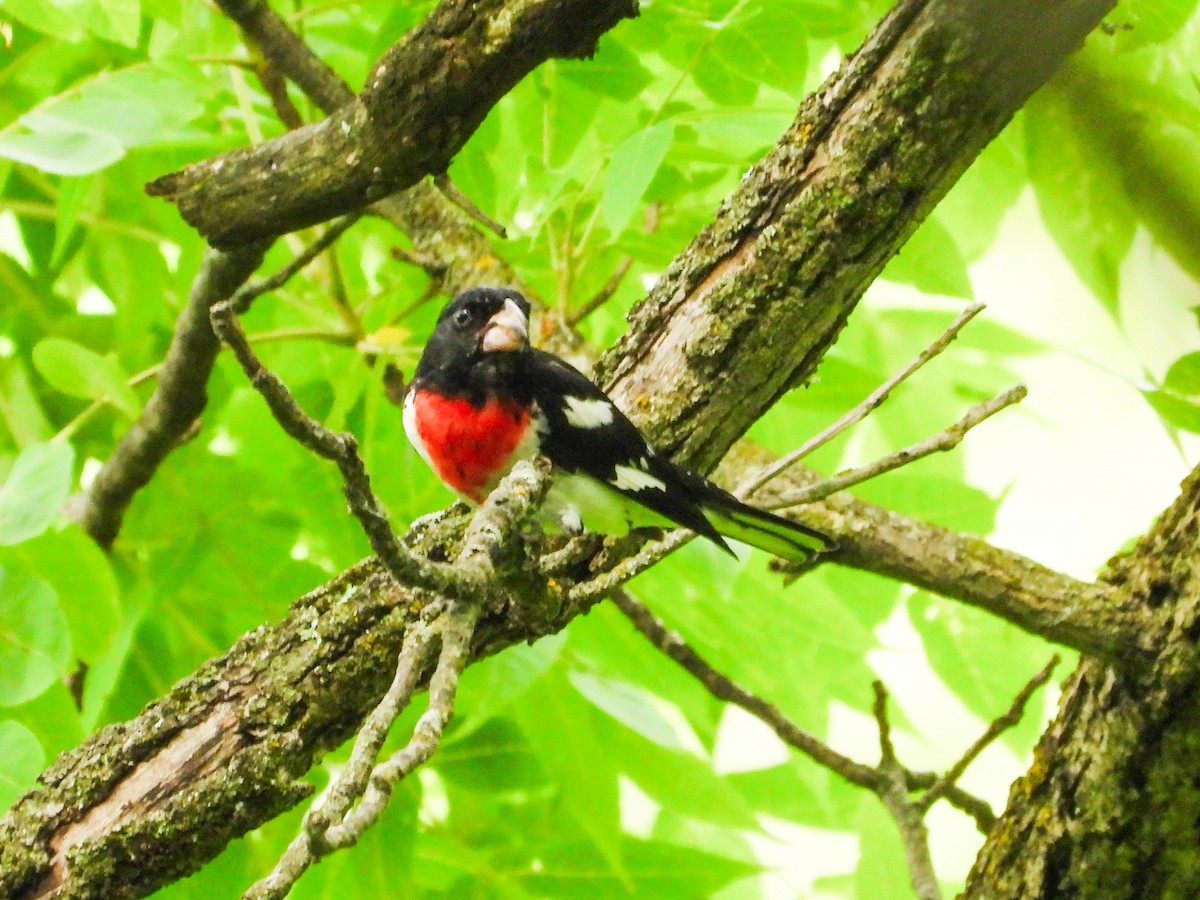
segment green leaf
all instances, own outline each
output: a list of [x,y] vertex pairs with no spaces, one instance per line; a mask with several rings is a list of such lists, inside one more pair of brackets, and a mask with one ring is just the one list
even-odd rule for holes
[[1160,390],[1147,390],[1142,393],[1149,404],[1162,419],[1171,426],[1193,433],[1200,433],[1200,402],[1168,392]]
[[1193,433],[1200,433],[1200,352],[1193,352],[1176,359],[1172,364],[1165,375],[1160,389],[1147,389],[1142,392],[1148,403],[1168,425]]
[[536,789],[547,784],[547,778],[519,727],[511,719],[493,718],[463,738],[456,731],[450,735],[436,758],[437,771],[448,780],[473,790],[485,792],[499,792]]
[[78,16],[48,0],[5,0],[3,7],[5,14],[27,25],[31,28],[65,42],[75,42],[84,36],[84,27]]
[[699,742],[678,709],[663,698],[630,683],[585,672],[573,671],[567,674],[573,687],[595,706],[647,740],[666,749],[685,753],[694,752],[701,747]]
[[526,877],[524,881],[535,896],[568,899],[604,900],[632,895],[659,898],[688,898],[707,897],[735,879],[761,870],[757,865],[666,843],[625,838],[622,842],[623,855],[626,860],[627,878],[617,878],[589,845],[564,843],[553,847],[539,860],[541,864],[537,872]]
[[720,30],[709,51],[709,59],[723,68],[726,78],[744,77],[748,72],[756,80],[786,93],[799,96],[807,72],[807,43],[805,10],[787,3],[764,3],[736,16]]
[[128,383],[129,379],[114,354],[102,355],[64,338],[47,338],[34,347],[33,356],[35,366],[48,383],[68,395],[111,403],[131,418],[136,418],[140,411],[140,404],[135,393]]
[[33,785],[35,779],[45,765],[46,755],[36,736],[23,725],[14,721],[0,721],[0,810],[6,809]]
[[924,292],[972,299],[973,292],[966,262],[953,237],[934,215],[927,218],[884,269],[883,277],[895,282],[911,284]]
[[[1041,640],[1013,629],[978,611],[946,602],[919,591],[908,603],[910,620],[921,637],[930,665],[947,687],[984,722],[992,721],[1009,708],[1013,699],[1035,673],[1045,666],[1053,652],[1052,648]],[[1026,748],[1042,728],[1037,712],[1039,699],[1034,699],[1021,722],[1013,729],[1005,733],[1002,739],[1015,749]]]
[[540,680],[517,711],[526,739],[535,753],[539,763],[556,787],[562,810],[571,816],[594,846],[610,876],[624,881],[618,810],[619,803],[617,773],[589,717],[591,706],[580,702],[577,694],[568,687],[566,680],[553,673]]
[[141,9],[139,0],[96,0],[95,6],[88,6],[87,24],[90,30],[101,37],[109,39],[131,48],[137,45],[141,23]]
[[68,626],[53,589],[49,584],[21,570],[10,567],[0,567],[0,706],[11,706],[23,703],[39,695],[64,674],[72,657]]
[[79,214],[94,184],[94,179],[85,177],[78,178],[65,178],[61,180],[56,211],[54,242],[50,265],[50,269],[57,269],[61,264],[70,245],[70,240],[77,228]]
[[1045,226],[1080,278],[1115,315],[1118,296],[1120,264],[1132,244],[1137,220],[1119,177],[1108,166],[1095,164],[1104,155],[1103,141],[1072,117],[1068,106],[1050,92],[1040,91],[1025,108],[1026,152],[1031,179]]
[[674,123],[662,122],[636,132],[616,147],[609,161],[602,198],[603,220],[613,234],[623,231],[666,156],[674,135]]
[[65,442],[51,442],[31,445],[18,456],[0,493],[0,545],[11,545],[34,537],[42,533],[57,517],[65,502],[71,486],[74,454],[71,446]]
[[[0,418],[11,433],[18,448],[24,448],[36,442],[48,440],[53,432],[30,383],[26,368],[21,358],[15,355],[7,358],[0,357]],[[3,284],[5,264],[10,259],[0,254],[0,284]]]
[[120,160],[125,154],[124,148],[110,135],[74,132],[40,132],[28,133],[0,132],[0,157],[27,164],[49,173],[67,176],[83,175],[100,170]]
[[1200,396],[1200,352],[1192,352],[1181,357],[1172,364],[1164,377],[1162,387],[1167,390],[1186,395]]
[[860,796],[856,825],[860,836],[859,862],[855,875],[853,897],[900,897],[908,893],[896,890],[899,885],[909,886],[908,871],[902,846],[894,824],[877,797],[863,791]]
[[121,159],[127,150],[147,145],[168,143],[182,136],[181,129],[204,110],[200,100],[213,89],[189,69],[163,64],[147,64],[112,72],[99,72],[59,95],[47,99],[0,132],[0,155],[60,175],[80,175],[98,171]]
[[984,149],[946,196],[937,204],[936,217],[952,236],[963,257],[970,262],[978,259],[992,246],[1004,216],[1017,200],[1029,182],[1026,168],[1022,119],[1012,123]]
[[77,658],[92,666],[108,650],[121,624],[121,610],[118,601],[118,586],[108,558],[79,527],[73,526],[41,534],[0,555],[0,563],[7,556],[20,562],[29,572],[45,581],[54,588],[69,623],[72,643]]
[[1116,45],[1126,50],[1164,42],[1175,35],[1196,9],[1196,0],[1123,0],[1109,19],[1117,26],[1115,37]]
[[556,63],[564,78],[574,82],[587,91],[598,93],[625,101],[635,101],[638,95],[651,81],[651,73],[642,63],[637,56],[609,33],[600,39],[598,52],[590,60],[566,60]]
[[[566,640],[565,634],[559,633],[541,638],[533,644],[515,646],[469,667],[462,675],[459,694],[460,706],[456,708],[456,716],[461,716],[462,728],[471,730],[502,714],[516,701],[522,698],[533,684],[560,659]],[[461,728],[457,734],[461,739],[463,732]]]

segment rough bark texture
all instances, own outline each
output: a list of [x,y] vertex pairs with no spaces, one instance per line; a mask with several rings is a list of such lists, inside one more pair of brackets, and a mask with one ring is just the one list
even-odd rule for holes
[[1194,472],[1184,484],[1181,496],[1129,556],[1115,561],[1106,579],[1126,603],[1139,609],[1147,643],[1161,653],[1152,670],[1137,674],[1114,669],[1094,660],[1083,661],[1068,683],[1057,718],[1040,740],[1031,769],[1013,786],[1008,809],[995,827],[971,874],[965,896],[972,898],[1189,898],[1200,896],[1200,786],[1196,766],[1200,755],[1200,659],[1196,653],[1200,629],[1200,472]]
[[[865,44],[854,61],[806,103],[782,140],[744,179],[710,225],[677,260],[632,317],[630,330],[607,357],[615,399],[626,409],[638,411],[660,445],[698,468],[709,469],[763,409],[808,376],[871,280],[982,149],[1113,5],[1109,0],[984,0],[900,2]],[[774,365],[781,345],[809,345],[814,351],[784,368]],[[700,415],[706,404],[726,410],[723,416]]]
[[267,142],[214,157],[152,182],[146,190],[174,201],[184,217],[215,247],[232,247],[295,230],[362,207],[413,184],[430,172],[443,172],[498,99],[546,58],[589,56],[600,36],[623,18],[637,15],[637,0],[444,0],[422,24],[414,28],[378,61],[357,98],[321,122],[295,130]]
[[[378,202],[374,208],[382,216],[392,221],[413,240],[413,255],[436,270],[436,279],[443,293],[453,295],[469,287],[485,284],[504,284],[520,288],[529,295],[515,271],[494,253],[488,238],[475,229],[462,211],[455,207],[429,181],[419,181],[407,190]],[[337,73],[327,66],[270,6],[257,0],[217,0],[217,6],[242,29],[248,41],[253,42],[270,61],[328,116],[355,101],[354,91]]]
[[[674,264],[638,315],[621,349],[629,356],[609,370],[615,395],[651,429],[660,443],[694,466],[708,469],[775,399],[810,373],[870,281],[974,155],[1103,13],[1108,3],[1006,4],[944,1],[903,3],[879,28],[858,56],[806,105],[793,128],[722,209],[716,223]],[[259,629],[130,722],[108,727],[59,760],[0,824],[0,896],[139,897],[201,865],[229,841],[299,800],[305,790],[293,780],[351,732],[385,686],[405,626],[425,605],[415,591],[387,584],[374,563],[365,563],[300,601],[285,623]],[[483,654],[564,626],[579,610],[557,608],[554,596],[529,584],[521,608],[494,611],[484,623],[475,652]],[[330,214],[324,195],[306,194],[305,222]]]

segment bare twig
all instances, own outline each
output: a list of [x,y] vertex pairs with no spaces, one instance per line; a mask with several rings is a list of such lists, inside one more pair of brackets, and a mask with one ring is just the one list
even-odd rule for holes
[[[355,844],[385,811],[396,784],[435,753],[454,707],[459,676],[469,660],[471,639],[488,593],[499,590],[492,555],[536,508],[549,484],[549,467],[545,460],[518,463],[471,520],[456,565],[483,586],[473,596],[446,604],[437,599],[426,606],[422,619],[406,634],[391,687],[360,728],[349,762],[329,788],[322,801],[307,812],[302,832],[291,842],[270,874],[247,890],[246,900],[266,900],[284,897],[307,868],[326,854]],[[435,642],[441,643],[438,662],[429,680],[429,702],[406,747],[381,764],[376,761],[392,724],[409,704],[424,674]]]
[[851,409],[835,422],[765,469],[746,485],[739,489],[739,496],[748,496],[797,462],[864,418],[887,399],[892,390],[931,360],[945,350],[965,325],[986,307],[981,303],[974,303],[963,310],[943,332],[907,365],[888,379],[860,403]]
[[881,777],[876,793],[895,822],[900,835],[913,888],[919,900],[943,900],[932,863],[929,847],[928,832],[924,822],[923,811],[910,798],[904,770],[897,760],[890,735],[890,725],[887,714],[887,695],[882,682],[873,682],[874,697],[873,711],[878,726],[881,752],[881,760],[877,770]]
[[[878,727],[881,756],[878,766],[867,766],[845,757],[786,717],[776,706],[746,690],[706,662],[684,639],[627,592],[617,587],[611,594],[614,604],[651,643],[697,679],[714,697],[741,707],[768,725],[784,742],[851,783],[875,793],[895,820],[903,842],[914,888],[920,900],[940,900],[941,895],[931,861],[924,815],[935,800],[944,799],[974,818],[981,832],[986,834],[996,817],[986,802],[956,786],[957,779],[988,742],[1019,719],[1032,692],[1049,678],[1053,664],[1033,678],[1010,707],[943,777],[913,771],[899,763],[891,737],[886,692],[881,682],[874,682],[873,714]],[[909,795],[918,790],[926,792],[915,800]]]
[[596,294],[577,309],[564,316],[566,324],[573,327],[610,300],[620,285],[633,263],[633,256],[626,255],[621,258],[607,282]]
[[1025,707],[1033,693],[1048,682],[1061,659],[1056,653],[1044,668],[1032,677],[1014,699],[1008,710],[992,722],[982,735],[970,746],[948,771],[925,791],[915,803],[923,813],[953,788],[966,769],[982,751],[1000,735],[1020,722],[1024,714]]
[[392,683],[384,697],[368,717],[359,732],[348,764],[330,786],[323,799],[306,814],[304,829],[289,845],[270,874],[250,887],[243,896],[257,900],[285,897],[292,885],[314,861],[329,850],[321,841],[325,831],[332,822],[340,822],[365,789],[380,749],[394,720],[408,706],[431,655],[437,624],[423,621],[415,624],[405,636]]
[[872,711],[878,730],[881,758],[883,764],[896,763],[897,759],[891,739],[891,730],[887,707],[887,692],[881,681],[876,680],[872,684],[874,701]]
[[334,433],[304,413],[280,379],[264,367],[249,346],[237,317],[233,300],[217,304],[212,311],[213,328],[222,341],[229,346],[250,381],[263,397],[276,420],[285,431],[302,445],[323,457],[336,463],[343,478],[343,486],[350,508],[366,534],[374,552],[397,582],[413,584],[456,598],[471,596],[479,590],[480,584],[453,567],[417,557],[396,539],[385,510],[371,490],[369,476],[358,453],[355,437],[348,433]]
[[278,289],[330,247],[336,240],[362,216],[362,211],[343,216],[325,229],[319,237],[271,276],[243,285],[228,302],[233,312],[240,315],[246,311],[256,298],[264,294]]
[[910,463],[920,458],[956,447],[970,430],[997,412],[1022,400],[1028,392],[1024,385],[1017,385],[1005,392],[980,403],[970,409],[959,421],[942,431],[908,447],[881,458],[871,463],[814,483],[799,490],[783,496],[770,504],[768,508],[775,509],[812,503],[839,491]]
[[[942,799],[973,819],[980,834],[986,836],[996,821],[997,817],[995,812],[987,801],[955,785],[948,788]],[[924,771],[915,771],[905,768],[906,782],[910,791],[917,791],[929,789],[940,777],[936,773]]]
[[472,219],[476,221],[503,239],[507,239],[507,232],[503,225],[485,213],[465,194],[450,179],[448,173],[442,172],[433,177],[434,184],[449,200],[460,208]]
[[567,601],[574,606],[586,606],[597,601],[641,572],[655,564],[696,537],[696,533],[688,529],[680,528],[670,532],[663,538],[645,546],[635,554],[623,560],[612,568],[588,581],[576,585],[568,592]]
[[738,706],[765,722],[786,743],[856,785],[875,791],[880,777],[874,770],[842,755],[787,718],[773,705],[751,693],[715,669],[687,644],[677,632],[672,631],[644,605],[624,590],[616,589],[611,594],[613,602],[638,630],[656,647],[700,681],[713,696]]
[[441,633],[441,650],[436,668],[430,679],[428,708],[420,718],[407,745],[384,762],[376,766],[359,804],[340,824],[333,825],[325,832],[325,838],[331,848],[341,848],[353,845],[382,815],[397,783],[433,756],[440,744],[443,732],[452,715],[459,678],[469,659],[470,643],[480,612],[479,604],[450,610]]
[[264,90],[267,94],[278,118],[288,129],[293,130],[303,125],[303,118],[287,93],[287,82],[282,72],[267,59],[260,58],[252,68]]

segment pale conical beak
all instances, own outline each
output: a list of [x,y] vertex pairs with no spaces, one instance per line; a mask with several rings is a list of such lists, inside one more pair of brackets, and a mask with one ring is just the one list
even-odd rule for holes
[[526,317],[513,300],[507,298],[503,307],[487,322],[480,340],[480,348],[485,352],[516,351],[521,349],[526,345],[528,336]]

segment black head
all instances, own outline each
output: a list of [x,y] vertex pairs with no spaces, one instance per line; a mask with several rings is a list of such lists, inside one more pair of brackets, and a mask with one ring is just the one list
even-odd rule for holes
[[415,372],[415,380],[437,380],[443,389],[455,393],[475,396],[484,385],[495,381],[498,376],[510,376],[530,353],[528,334],[530,304],[520,293],[510,288],[478,287],[462,292],[443,309]]

